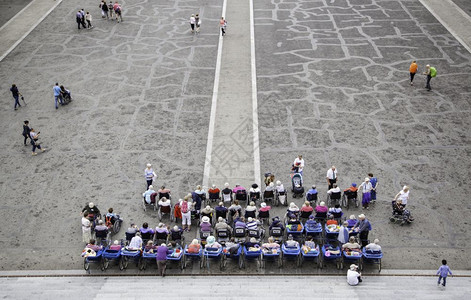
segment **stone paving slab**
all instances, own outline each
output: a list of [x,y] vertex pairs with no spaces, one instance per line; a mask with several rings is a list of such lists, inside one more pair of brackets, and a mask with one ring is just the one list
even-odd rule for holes
[[7,22],[13,18],[19,12],[23,9],[30,3],[33,1],[31,0],[23,0],[13,1],[15,2],[8,0],[1,0],[0,3],[0,27],[4,26]]

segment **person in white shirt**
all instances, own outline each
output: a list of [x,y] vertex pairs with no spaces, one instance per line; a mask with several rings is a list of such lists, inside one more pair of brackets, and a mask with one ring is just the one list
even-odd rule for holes
[[276,184],[276,188],[277,192],[284,192],[285,190],[285,189],[282,183],[280,182],[282,181],[277,181]]
[[328,185],[328,190],[329,190],[333,188],[333,184],[337,182],[338,175],[337,174],[337,170],[335,166],[332,166],[327,172],[326,177]]
[[157,176],[153,169],[152,170],[152,165],[149,163],[148,163],[145,170],[145,176],[147,184],[147,187],[148,189],[151,184],[152,186],[153,180],[154,182]]
[[373,188],[371,183],[369,177],[366,177],[364,181],[359,187],[359,189],[362,193],[362,208],[364,208],[368,209],[370,207],[368,207],[371,200],[371,192],[372,188]]
[[191,33],[194,33],[195,29],[196,19],[194,14],[192,14],[190,18],[190,23]]
[[353,263],[350,267],[350,268],[347,273],[347,283],[352,286],[355,286],[362,282],[361,275],[362,274],[357,271],[358,268],[359,267],[354,264]]
[[298,155],[298,156],[294,161],[293,165],[297,167],[298,169],[298,174],[299,172],[302,176],[303,175],[304,161],[302,155]]
[[143,242],[141,237],[141,233],[139,232],[137,232],[135,236],[131,239],[130,243],[127,248],[131,250],[137,250],[142,248],[142,244]]
[[88,243],[92,237],[91,236],[91,222],[88,218],[88,212],[84,212],[83,215],[81,222],[82,222],[82,228],[83,238],[83,242]]
[[341,192],[340,188],[335,184],[333,184],[332,188],[327,191],[327,194],[331,195],[333,193],[337,193]]
[[365,247],[366,250],[373,251],[381,251],[381,246],[379,244],[379,240],[377,239],[375,239],[373,243],[371,243],[366,246]]
[[402,200],[402,205],[405,207],[408,201],[409,197],[409,187],[405,185],[401,191],[395,196],[394,201],[398,200],[398,199]]

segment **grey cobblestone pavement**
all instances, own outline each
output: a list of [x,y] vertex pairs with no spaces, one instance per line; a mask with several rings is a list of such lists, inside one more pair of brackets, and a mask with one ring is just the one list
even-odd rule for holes
[[[79,4],[94,15],[94,29],[77,31],[74,14],[79,7],[71,0],[64,0],[0,65],[2,104],[0,123],[3,127],[0,147],[2,211],[5,216],[0,222],[1,242],[0,269],[77,269],[81,267],[81,237],[79,212],[86,202],[93,201],[103,210],[112,206],[125,217],[124,227],[131,222],[157,224],[156,213],[142,211],[140,194],[144,188],[143,170],[147,162],[152,162],[159,176],[156,185],[164,184],[172,189],[174,201],[201,183],[202,177],[218,38],[218,22],[222,1],[123,1],[123,23],[101,20],[96,0]],[[469,246],[469,204],[465,198],[471,192],[467,183],[469,168],[470,54],[416,1],[369,1],[261,1],[254,2],[260,135],[261,172],[271,171],[289,187],[289,166],[299,152],[306,159],[305,184],[318,184],[321,193],[326,193],[325,172],[332,164],[338,166],[340,187],[345,188],[353,181],[359,183],[371,170],[380,180],[379,200],[367,214],[374,226],[371,237],[379,237],[385,250],[384,268],[434,269],[443,257],[448,258],[452,268],[471,269],[465,251]],[[388,224],[390,201],[404,183],[412,186],[410,206],[417,222],[409,227],[398,227]],[[22,146],[21,125],[27,118],[41,133],[46,152],[32,158],[30,148]],[[425,77],[417,74],[413,88],[408,83],[408,69],[411,59],[417,59],[421,72],[427,62],[437,67],[439,75],[432,80],[432,92],[424,91]],[[71,89],[74,100],[70,105],[54,110],[52,88],[56,80]],[[15,81],[29,104],[15,112],[8,88]],[[188,23],[189,15],[199,12],[203,21],[199,36],[190,35]],[[266,273],[280,273],[285,271],[269,267]],[[312,272],[305,267],[298,272]],[[274,211],[281,216],[283,208]],[[195,268],[185,273],[200,272]],[[361,212],[355,209],[346,214]]]

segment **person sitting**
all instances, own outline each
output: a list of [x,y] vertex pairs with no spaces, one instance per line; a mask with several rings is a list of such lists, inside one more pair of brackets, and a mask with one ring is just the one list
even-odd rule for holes
[[301,224],[300,220],[296,217],[296,215],[292,213],[288,213],[287,217],[288,219],[287,224],[290,225],[297,225]]
[[362,282],[361,275],[362,274],[357,271],[358,268],[359,267],[354,264],[353,263],[350,267],[350,268],[347,273],[347,283],[352,286],[355,286]]
[[346,194],[348,198],[348,194],[352,195],[352,192],[355,196],[358,190],[357,185],[356,183],[352,183],[350,187],[344,190],[344,194]]
[[265,191],[273,191],[274,193],[275,189],[275,186],[273,182],[270,182],[268,186],[266,187]]
[[249,241],[244,244],[247,249],[247,250],[252,251],[256,251],[256,249],[249,250],[251,249],[249,248],[260,248],[260,244],[259,243],[255,237],[251,237]]
[[328,214],[333,216],[335,219],[339,219],[343,216],[342,207],[341,209],[340,204],[335,204],[335,206],[330,208],[329,207]]
[[169,236],[170,235],[171,240],[180,244],[181,244],[182,240],[183,233],[183,229],[176,225],[170,230]]
[[220,217],[218,218],[218,222],[215,226],[216,233],[220,230],[226,230],[230,233],[232,233],[232,227],[228,225],[222,217]]
[[228,209],[225,207],[223,202],[219,202],[218,206],[215,207],[215,211],[216,219],[219,219],[221,216],[223,219],[227,219],[227,215]]
[[304,243],[302,247],[302,251],[305,253],[311,252],[318,251],[318,250],[312,236],[307,236],[306,240]]
[[345,221],[339,229],[339,234],[337,240],[342,244],[346,244],[349,239],[349,232],[348,223],[349,222]]
[[248,221],[246,225],[248,230],[257,230],[260,225],[261,225],[260,221],[254,218],[250,217],[246,220]]
[[206,244],[205,248],[207,249],[212,248],[218,249],[222,248],[222,245],[217,242],[215,237],[213,236],[208,236],[206,240]]
[[129,241],[134,237],[137,232],[139,232],[139,229],[136,224],[132,223],[131,223],[130,227],[126,230],[125,234],[127,242],[128,241]]
[[280,245],[277,243],[276,243],[274,238],[270,236],[267,243],[262,244],[262,250],[264,253],[268,253],[269,252],[274,253],[274,254],[279,252]]
[[297,215],[299,211],[299,207],[293,202],[291,202],[287,210],[289,214],[290,213]]
[[63,99],[71,98],[71,94],[69,90],[68,90],[62,85],[60,85],[60,92]]
[[320,204],[315,207],[316,217],[321,218],[325,218],[327,217],[328,207],[324,204],[326,203],[322,201]]
[[187,252],[190,253],[199,253],[201,246],[198,239],[193,239],[189,246],[188,245]]
[[314,216],[312,215],[311,214],[305,224],[305,227],[309,229],[310,230],[316,229],[318,226],[318,222],[316,221]]
[[348,224],[348,228],[350,229],[353,228],[358,221],[356,217],[354,216],[356,215],[350,215],[349,219],[347,220]]
[[328,218],[327,222],[326,223],[327,226],[332,225],[338,225],[338,223],[335,219],[334,221],[334,217],[333,215],[329,215]]
[[142,196],[144,197],[145,201],[147,204],[151,204],[152,200],[151,199],[151,195],[156,193],[155,190],[154,190],[152,185],[150,185],[147,191],[144,192]]
[[95,236],[98,238],[102,239],[106,239],[107,235],[108,235],[108,231],[109,231],[107,226],[106,226],[102,220],[100,220],[99,219],[98,224],[95,228]]
[[144,222],[142,226],[139,231],[140,231],[142,238],[142,239],[147,240],[153,239],[153,236],[155,232],[151,227],[150,229],[147,222]]
[[208,191],[209,199],[212,200],[219,200],[220,198],[220,192],[221,192],[219,188],[214,184],[213,184],[211,188]]
[[234,227],[237,228],[246,228],[245,218],[244,217],[240,217],[235,220]]
[[258,188],[258,184],[254,183],[249,190],[249,192],[250,200],[253,201],[260,200],[261,195],[261,191],[259,187]]
[[141,233],[139,232],[137,232],[133,238],[131,240],[129,244],[126,248],[129,250],[138,250],[142,249],[142,247],[143,241],[141,237]]
[[152,240],[149,240],[144,248],[144,251],[148,253],[154,253],[154,252],[157,248],[156,244],[155,246]]
[[285,191],[285,189],[282,183],[280,183],[282,182],[278,180],[276,183],[276,190],[279,194],[280,193]]
[[211,225],[209,217],[205,216],[204,216],[201,218],[200,229],[203,232],[211,232],[212,230],[212,225]]
[[246,206],[244,217],[246,218],[250,217],[254,218],[256,217],[257,209],[257,208],[254,201],[251,201],[247,207]]
[[203,201],[206,197],[206,193],[204,189],[203,189],[201,185],[198,185],[195,190],[194,193],[198,194]]
[[309,201],[305,201],[300,210],[303,215],[304,213],[310,215],[313,211],[314,210]]
[[263,201],[260,205],[259,213],[258,218],[269,218],[269,211],[271,210],[271,206],[269,206],[264,202]]
[[234,200],[234,201],[231,206],[230,206],[228,210],[231,217],[234,217],[237,212],[240,217],[242,209],[243,208],[239,205],[239,201],[238,200]]
[[223,199],[224,202],[228,202],[232,201],[232,191],[229,187],[229,183],[225,183],[225,187],[222,191],[222,195]]
[[115,240],[111,246],[110,245],[109,250],[116,251],[120,251],[122,247],[119,242],[118,240]]
[[368,252],[381,252],[381,246],[379,244],[379,240],[377,239],[375,239],[374,242],[369,244],[365,246],[365,250]]
[[293,239],[293,236],[290,234],[289,233],[287,241],[285,243],[286,247],[297,247],[295,248],[299,247],[299,242]]
[[164,197],[168,199],[170,198],[170,194],[171,192],[169,188],[168,190],[165,186],[161,186],[161,187],[157,192],[159,196],[159,200],[160,199]]
[[155,238],[158,242],[156,243],[159,244],[162,240],[166,241],[169,234],[169,231],[167,226],[163,223],[159,223],[155,230]]
[[86,249],[87,248],[94,250],[96,252],[102,249],[103,247],[104,246],[100,246],[96,245],[96,240],[94,239],[90,239],[89,243],[86,245]]
[[246,189],[242,186],[240,184],[236,184],[232,191],[233,194],[237,194],[237,192],[246,191]]
[[211,222],[213,211],[214,213],[214,209],[212,208],[208,205],[206,207],[201,210],[201,211],[202,216],[206,216],[210,219],[210,223]]
[[171,200],[166,198],[167,197],[163,197],[159,200],[158,204],[161,208],[166,207],[168,211],[170,212],[170,210],[168,210],[169,207],[171,207]]
[[281,228],[282,231],[284,231],[284,227],[280,219],[278,218],[280,217],[274,217],[272,220],[272,222],[269,227],[269,230],[272,230],[274,228]]
[[109,208],[107,214],[105,215],[105,219],[107,224],[105,225],[109,226],[114,224],[117,219],[119,219],[119,215],[118,215],[112,211],[114,211],[113,208]]
[[331,195],[333,194],[340,193],[341,191],[339,187],[335,184],[333,184],[333,187],[327,191],[327,194]]
[[306,198],[309,202],[313,202],[317,201],[318,193],[318,192],[315,185],[312,185],[311,190],[310,188],[306,194]]
[[401,199],[397,199],[393,204],[393,210],[395,214],[402,215],[404,211],[404,206]]
[[342,249],[345,251],[357,251],[357,252],[361,251],[361,247],[360,244],[357,243],[354,237],[350,237],[349,240],[349,242],[342,245]]

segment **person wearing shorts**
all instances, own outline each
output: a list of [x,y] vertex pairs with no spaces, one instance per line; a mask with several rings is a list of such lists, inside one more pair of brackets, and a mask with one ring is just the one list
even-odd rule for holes
[[192,199],[191,194],[187,194],[181,202],[180,200],[180,206],[182,214],[182,226],[184,230],[191,231],[191,216],[192,202],[189,202],[190,199]]

